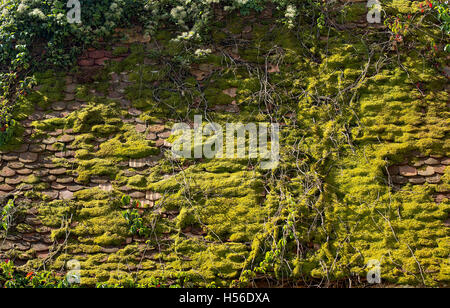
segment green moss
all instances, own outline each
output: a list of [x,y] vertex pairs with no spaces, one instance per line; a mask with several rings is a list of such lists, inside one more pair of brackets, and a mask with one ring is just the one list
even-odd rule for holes
[[[120,120],[116,119],[119,117],[119,113],[116,109],[109,105],[101,104],[94,105],[92,104],[85,108],[74,112],[67,117],[67,121],[70,123],[73,123],[73,128],[74,132],[82,133],[83,132],[90,132],[92,127],[97,125],[112,125],[109,123],[120,123]],[[112,130],[107,126],[106,129]],[[101,131],[100,127],[96,128]]]
[[19,224],[16,226],[16,230],[21,233],[29,233],[33,231],[33,227],[29,226],[31,225],[23,224]]
[[73,209],[72,204],[62,201],[56,201],[46,202],[46,206],[42,206],[38,208],[39,212],[38,218],[42,223],[43,225],[54,228],[60,228],[64,223],[65,219],[73,213]]
[[205,91],[205,97],[211,105],[226,105],[231,104],[232,100],[234,99],[222,92],[224,91],[216,88],[207,88]]
[[119,245],[124,241],[124,237],[119,236],[115,234],[111,234],[110,232],[107,232],[99,236],[94,239],[94,243],[99,245],[102,246],[110,246]]
[[90,94],[90,90],[89,86],[85,85],[81,85],[77,87],[75,95],[76,99],[83,101],[89,101],[93,97],[91,93]]
[[140,175],[136,175],[134,176],[129,178],[128,181],[128,185],[131,186],[138,187],[142,187],[146,186],[146,180],[144,176]]
[[92,131],[95,135],[106,136],[110,135],[118,131],[119,129],[119,127],[115,125],[103,124],[105,125],[96,125],[92,126]]
[[27,177],[24,182],[28,184],[36,184],[40,182],[40,178],[35,175],[31,175]]
[[81,182],[88,182],[92,176],[106,176],[113,180],[117,174],[118,174],[119,170],[117,166],[113,161],[105,159],[95,158],[90,160],[80,161],[77,170],[78,176],[77,180]]
[[114,56],[120,56],[128,53],[129,48],[126,46],[117,46],[119,47],[114,47],[112,52]]
[[337,18],[341,24],[342,23],[355,22],[366,16],[368,10],[365,3],[351,3],[353,4],[344,7],[344,9],[339,12],[339,16]]
[[40,130],[47,131],[52,131],[56,129],[57,128],[63,128],[66,124],[67,122],[65,118],[52,118],[45,121],[34,121],[32,124],[35,128]]
[[194,210],[183,207],[177,217],[177,227],[181,230],[189,226],[195,225],[199,222]]
[[143,82],[148,83],[152,82],[166,79],[166,77],[168,73],[167,69],[163,66],[159,67],[160,66],[143,65],[139,66],[139,70],[130,74],[130,80],[136,82]]
[[26,99],[30,101],[35,105],[45,109],[49,107],[52,102],[56,102],[64,99],[64,93],[65,81],[60,74],[53,71],[48,71],[45,73],[36,73],[35,77],[38,84],[38,90],[30,94]]
[[160,152],[157,148],[153,147],[153,142],[145,139],[143,135],[137,133],[132,129],[128,131],[126,131],[123,135],[119,135],[114,138],[109,140],[106,142],[101,144],[99,151],[95,154],[99,157],[106,157],[129,158],[140,158],[147,157],[152,155],[156,155]]
[[409,1],[403,0],[393,0],[391,5],[391,9],[396,10],[401,13],[407,14],[411,14],[415,13],[419,11],[419,9],[418,5],[415,5]]

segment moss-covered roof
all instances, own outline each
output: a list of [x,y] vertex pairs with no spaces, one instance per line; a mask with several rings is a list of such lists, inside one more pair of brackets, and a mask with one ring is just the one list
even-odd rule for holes
[[[64,271],[66,262],[75,258],[81,263],[82,285],[137,283],[147,285],[164,284],[191,286],[250,286],[270,276],[273,285],[336,284],[351,280],[365,286],[368,260],[379,260],[384,284],[447,286],[450,279],[449,247],[449,142],[448,78],[442,73],[444,67],[428,49],[436,30],[413,32],[394,42],[386,35],[386,28],[364,23],[366,12],[359,6],[347,6],[335,15],[339,27],[310,30],[306,21],[299,29],[287,29],[270,18],[260,19],[257,15],[241,18],[229,16],[214,25],[209,43],[173,42],[171,31],[161,31],[149,41],[128,44],[102,43],[100,50],[104,59],[97,61],[99,52],[89,51],[75,72],[48,71],[37,75],[38,85],[32,94],[24,98],[14,116],[19,122],[13,141],[1,150],[0,173],[0,194],[4,199],[15,195],[17,211],[11,224],[1,232],[0,258],[12,260],[23,269]],[[281,124],[280,163],[275,170],[261,170],[257,159],[173,159],[167,151],[173,141],[169,131],[175,122],[192,123],[194,114],[207,115],[209,120],[222,124],[232,122],[276,122]],[[130,229],[133,223],[123,215],[131,206],[120,201],[124,194],[141,203],[132,211],[141,219],[146,233]],[[416,8],[397,0],[386,9],[414,15]],[[191,48],[211,50],[205,55],[193,57]]]

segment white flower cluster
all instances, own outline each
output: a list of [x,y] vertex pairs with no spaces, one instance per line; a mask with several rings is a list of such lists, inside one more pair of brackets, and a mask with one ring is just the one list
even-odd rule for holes
[[195,52],[195,56],[198,57],[202,57],[206,56],[212,52],[211,49],[197,49]]
[[[17,8],[17,13],[21,14],[25,13],[30,10],[30,8],[34,7],[38,7],[41,4],[39,0],[22,0],[18,7]],[[46,16],[44,15],[40,9],[36,8],[34,8],[30,13],[29,11],[29,16],[37,17],[41,19],[45,19]]]
[[29,14],[29,16],[34,17],[35,17],[41,20],[45,20],[46,18],[45,14],[39,9],[37,8],[33,9]]
[[184,32],[180,35],[178,36],[176,40],[179,41],[185,40],[189,40],[199,38],[199,34],[193,31],[188,31],[190,32]]
[[[147,28],[150,32],[157,29],[158,25],[169,20],[182,27],[187,30],[182,35],[178,37],[178,40],[195,39],[200,38],[197,34],[206,28],[213,17],[213,4],[224,4],[225,11],[246,10],[250,10],[254,8],[262,8],[265,2],[264,0],[147,0],[145,9],[152,14],[151,20],[148,20]],[[271,0],[272,3],[276,4],[278,10],[284,11],[284,17],[282,20],[289,28],[293,28],[296,23],[296,19],[299,13],[297,6],[299,0]]]
[[287,21],[287,25],[289,28],[293,28],[295,24],[294,23],[298,12],[296,7],[292,5],[288,5],[286,9],[285,16],[285,17]]
[[242,6],[246,5],[249,1],[250,0],[235,0],[234,3],[235,1],[235,5]]
[[66,15],[62,13],[58,13],[60,14],[57,14],[56,18],[59,23],[61,23],[66,20]]
[[187,15],[187,13],[184,7],[182,6],[178,6],[174,8],[173,8],[170,13],[171,17],[175,20],[178,25],[185,26],[185,22]]
[[26,4],[22,3],[18,6],[17,12],[22,14],[23,13],[28,10],[29,7]]

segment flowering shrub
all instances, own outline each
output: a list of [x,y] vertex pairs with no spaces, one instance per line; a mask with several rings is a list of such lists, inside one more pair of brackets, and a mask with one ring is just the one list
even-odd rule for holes
[[[408,37],[410,37],[411,43],[415,43],[418,33],[428,32],[428,53],[427,58],[429,57],[432,62],[436,62],[440,58],[436,55],[443,49],[445,51],[450,52],[450,48],[448,42],[450,31],[448,1],[440,0],[431,1],[427,0],[416,4],[415,6],[414,12],[399,14],[392,16],[386,16],[384,23],[386,27],[390,30],[392,41],[399,43],[403,42]],[[442,35],[436,35],[436,31],[432,31],[439,27],[442,32]],[[437,46],[444,46],[442,49]]]
[[144,11],[144,1],[134,0],[113,0],[83,1],[82,8],[82,24],[69,24],[66,15],[69,8],[66,8],[67,0],[42,1],[38,0],[8,0],[0,8],[0,100],[2,104],[0,108],[0,121],[7,123],[7,116],[13,112],[12,105],[26,95],[33,84],[32,76],[34,71],[51,67],[67,68],[73,63],[83,47],[92,43],[100,38],[111,34],[117,26],[131,22],[130,18],[125,19],[124,16],[144,16],[139,13],[139,8]]
[[[187,1],[183,0],[148,0],[146,6],[149,10],[151,14],[151,18],[147,23],[147,28],[154,31],[161,22],[168,22],[176,24],[187,31],[180,35],[180,39],[200,39],[203,32],[208,28],[208,24],[212,21],[214,12],[214,7],[223,7],[225,11],[232,12],[238,11],[243,16],[247,15],[254,11],[260,12],[270,4],[274,5],[277,10],[283,13],[280,21],[286,24],[290,27],[294,27],[299,11],[310,12],[312,13],[312,9],[321,5],[320,1],[310,0],[191,0]],[[319,18],[323,15],[319,14]]]
[[0,263],[0,287],[7,288],[67,288],[71,286],[66,279],[62,278],[56,276],[50,272],[29,272],[27,273],[19,271],[14,265],[12,261],[8,260]]

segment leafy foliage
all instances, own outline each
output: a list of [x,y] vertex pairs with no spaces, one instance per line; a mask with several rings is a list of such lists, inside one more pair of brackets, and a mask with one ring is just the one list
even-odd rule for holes
[[124,217],[128,224],[130,232],[133,235],[145,236],[148,235],[149,229],[145,226],[142,218],[137,209],[140,207],[140,202],[135,200],[131,201],[130,196],[123,196],[121,201],[124,206],[129,206],[131,205],[133,209],[122,212],[122,216]]
[[0,287],[9,288],[67,288],[72,287],[65,278],[57,277],[51,272],[47,271],[37,272],[31,272],[25,273],[21,271],[17,270],[12,261],[8,260],[0,263]]
[[[450,10],[448,2],[443,0],[437,1],[436,0],[431,2],[431,6],[436,12],[437,10],[437,16],[441,23],[441,27],[442,31],[446,36],[450,35]],[[450,44],[446,44],[445,47],[445,51],[450,52]]]
[[10,228],[15,210],[14,199],[9,199],[7,203],[3,208],[1,212],[1,225],[4,230],[8,231],[9,227]]

